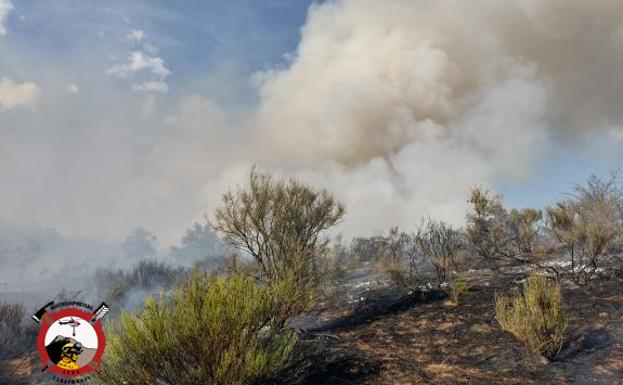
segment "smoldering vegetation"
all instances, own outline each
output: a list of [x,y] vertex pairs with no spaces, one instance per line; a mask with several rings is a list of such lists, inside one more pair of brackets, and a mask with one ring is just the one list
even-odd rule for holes
[[178,245],[163,250],[159,248],[157,236],[142,228],[135,229],[121,242],[117,244],[97,240],[67,236],[52,228],[38,227],[12,227],[5,223],[0,230],[0,262],[2,266],[0,273],[0,299],[7,301],[20,301],[30,305],[36,305],[51,293],[78,297],[94,302],[101,298],[107,289],[115,284],[123,286],[122,281],[132,281],[143,287],[151,287],[164,282],[179,274],[178,269],[190,268],[195,264],[208,268],[222,266],[225,258],[232,251],[216,237],[206,224],[195,223],[188,229]]

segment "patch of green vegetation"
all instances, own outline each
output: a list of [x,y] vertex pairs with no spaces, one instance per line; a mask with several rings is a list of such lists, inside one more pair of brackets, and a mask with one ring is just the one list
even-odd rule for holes
[[563,300],[559,283],[549,282],[545,276],[532,273],[524,283],[522,293],[514,296],[500,295],[495,295],[495,302],[496,318],[502,328],[514,334],[516,338],[523,342],[533,352],[551,360],[557,358],[563,345],[566,322],[563,307]]
[[164,383],[186,385],[196,384],[237,385],[248,384],[272,374],[287,362],[296,339],[292,333],[277,327],[275,316],[280,314],[280,303],[268,289],[255,283],[253,279],[237,275],[226,278],[211,278],[196,271],[189,280],[169,297],[147,300],[143,311],[137,315],[123,313],[119,322],[107,329],[108,343],[101,370],[95,376],[95,381],[100,384],[119,385],[151,385],[155,383]]

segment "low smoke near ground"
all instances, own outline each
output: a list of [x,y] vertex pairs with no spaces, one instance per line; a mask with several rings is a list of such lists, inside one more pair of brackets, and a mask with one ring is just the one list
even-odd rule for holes
[[157,236],[142,228],[134,229],[119,245],[87,238],[66,236],[54,228],[12,226],[5,223],[0,228],[0,263],[2,267],[0,274],[0,301],[22,303],[31,311],[50,300],[80,300],[95,304],[107,299],[117,312],[124,308],[133,309],[143,304],[143,300],[149,295],[158,295],[161,290],[170,288],[183,273],[197,264],[214,269],[221,267],[224,259],[231,252],[205,224],[196,223],[189,227],[177,246],[167,248],[159,247]]

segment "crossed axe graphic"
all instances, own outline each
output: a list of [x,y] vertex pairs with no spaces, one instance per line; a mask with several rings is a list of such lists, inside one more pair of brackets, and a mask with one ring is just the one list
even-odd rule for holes
[[[32,316],[33,320],[38,323],[42,321],[48,323],[46,324],[51,324],[52,322],[47,315],[48,310],[54,303],[54,301],[51,301],[40,309],[34,314]],[[93,324],[104,317],[109,312],[110,308],[104,301],[93,313],[90,323]],[[55,365],[51,360],[42,368],[42,372],[48,369],[51,365]]]

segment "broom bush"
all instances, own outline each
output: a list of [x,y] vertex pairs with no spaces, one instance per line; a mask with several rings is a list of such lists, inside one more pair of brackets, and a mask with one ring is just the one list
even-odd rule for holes
[[290,332],[274,327],[280,312],[280,305],[273,295],[264,287],[257,285],[254,280],[237,275],[227,278],[209,278],[196,271],[186,283],[169,297],[161,295],[158,300],[148,299],[142,312],[136,316],[125,312],[118,323],[107,329],[108,343],[101,370],[95,376],[96,383],[121,385],[125,384],[140,385],[166,384],[185,385],[205,384],[216,385],[238,385],[247,384],[268,376],[283,366],[288,359],[296,339]]
[[533,352],[551,360],[558,356],[564,341],[564,333],[566,326],[560,284],[549,282],[545,276],[533,274],[528,277],[523,286],[523,293],[513,297],[504,295],[495,295],[495,302],[496,318],[503,329],[512,333]]

